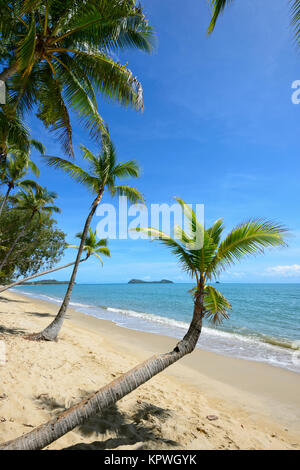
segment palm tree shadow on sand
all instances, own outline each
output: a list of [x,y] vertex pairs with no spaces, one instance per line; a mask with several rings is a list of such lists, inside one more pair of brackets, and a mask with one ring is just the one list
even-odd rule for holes
[[0,296],[0,302],[3,303],[13,302],[14,303],[28,303],[28,302],[24,300],[12,299],[7,298],[2,296]]
[[[138,402],[136,407],[130,415],[120,411],[116,404],[112,406],[100,414],[95,415],[82,425],[76,428],[76,432],[80,434],[84,437],[89,437],[96,434],[100,439],[90,443],[80,443],[67,447],[61,450],[94,450],[117,449],[121,446],[134,446],[139,449],[163,448],[168,449],[179,446],[178,442],[165,438],[156,431],[160,428],[157,423],[166,421],[173,416],[170,410],[164,409],[147,402]],[[63,405],[47,395],[46,393],[35,398],[40,406],[49,410],[58,415],[67,408]]]
[[[9,328],[2,325],[0,325],[0,335],[20,335],[20,336],[24,335],[25,331],[25,330],[18,328]],[[2,339],[0,336],[0,340]]]

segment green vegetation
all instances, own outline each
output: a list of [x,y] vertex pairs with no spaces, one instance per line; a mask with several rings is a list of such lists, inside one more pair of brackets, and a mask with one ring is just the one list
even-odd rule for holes
[[58,136],[66,153],[73,156],[72,131],[70,110],[72,110],[89,131],[92,138],[98,138],[100,129],[104,127],[98,111],[96,93],[125,106],[129,105],[141,110],[143,103],[141,85],[126,65],[121,65],[112,58],[115,54],[126,49],[137,49],[150,53],[153,49],[154,33],[143,13],[142,8],[132,0],[88,0],[84,1],[72,0],[16,0],[12,2],[0,0],[0,28],[1,38],[0,63],[3,67],[0,77],[7,85],[9,100],[15,110],[22,112],[31,111],[35,103],[37,107],[37,115],[49,129]]
[[[0,216],[9,196],[14,189],[19,188],[33,188],[37,189],[38,186],[36,182],[32,180],[24,179],[29,169],[33,172],[35,176],[39,176],[39,170],[35,164],[30,158],[30,150],[28,147],[27,151],[20,150],[20,148],[11,146],[8,154],[6,157],[5,164],[3,161],[2,167],[1,184],[6,186],[7,190],[0,207]],[[44,148],[40,142],[30,140],[29,143],[39,149],[44,153]]]
[[2,269],[0,280],[0,284],[8,283],[12,278],[24,277],[39,272],[43,268],[49,268],[58,263],[62,256],[66,245],[65,238],[65,234],[57,228],[56,223],[49,213],[42,213],[41,218],[32,219],[28,225],[28,212],[17,209],[12,202],[9,202],[2,213],[0,225],[1,246],[0,247],[0,260],[3,261],[8,250],[13,244],[20,232],[24,232],[24,234],[18,241],[15,250],[11,252],[8,263]]
[[[224,318],[228,318],[228,312],[231,308],[229,301],[209,283],[217,279],[221,272],[241,260],[246,256],[254,256],[263,252],[264,248],[285,245],[283,236],[287,230],[278,224],[266,220],[254,219],[240,225],[233,229],[222,242],[222,236],[224,230],[223,219],[218,219],[210,228],[205,229],[197,219],[192,209],[181,198],[176,198],[189,222],[189,229],[188,233],[178,226],[174,228],[176,239],[154,228],[137,228],[136,230],[147,234],[153,239],[168,247],[177,258],[183,270],[194,280],[196,285],[193,291],[195,308],[193,321],[202,325],[202,319],[206,317],[215,323],[220,323]],[[195,240],[202,240],[204,245],[200,248],[194,249]]]
[[[110,251],[107,247],[107,243],[108,243],[106,239],[101,239],[97,241],[96,233],[90,229],[84,245],[83,250],[86,254],[85,258],[80,259],[80,263],[88,260],[91,256],[95,256],[100,261],[102,266],[103,266],[102,256],[110,257]],[[35,285],[42,284],[69,284],[69,282],[52,281],[46,280],[31,282],[25,282],[37,277],[38,277],[75,265],[75,261],[58,267],[53,268],[49,268],[45,271],[32,274],[23,278],[6,285],[0,289],[0,293],[6,290],[21,284]],[[74,248],[78,249],[80,247],[73,245],[67,245],[67,248]],[[76,236],[81,239],[83,234],[79,233]]]
[[[289,0],[290,6],[291,21],[291,25],[293,30],[296,43],[299,48],[300,44],[300,0]],[[212,15],[210,23],[208,29],[208,34],[212,33],[215,28],[218,19],[220,15],[225,9],[228,6],[233,3],[233,0],[210,0],[212,11]]]
[[[80,263],[95,255],[102,264],[102,256],[111,256],[105,240],[97,241],[96,233],[90,227],[97,208],[106,192],[113,196],[126,196],[132,203],[143,202],[143,197],[139,190],[123,183],[124,178],[140,176],[139,166],[135,160],[118,163],[115,148],[110,138],[108,129],[98,111],[97,98],[102,96],[114,102],[141,110],[143,106],[142,85],[126,65],[122,65],[113,58],[116,53],[128,49],[135,49],[150,53],[153,49],[155,37],[141,6],[134,0],[16,0],[12,2],[0,0],[0,80],[4,81],[7,89],[7,104],[0,106],[0,184],[4,187],[0,210],[0,283],[7,283],[13,279],[23,278],[6,286],[2,291],[25,281],[72,265],[73,269],[63,301],[55,319],[41,332],[31,336],[27,339],[53,341],[57,339],[67,312]],[[150,227],[139,229],[170,249],[184,270],[196,282],[193,290],[194,308],[188,332],[172,351],[152,357],[54,419],[11,442],[0,445],[0,449],[41,449],[82,423],[94,414],[102,411],[195,349],[201,333],[203,319],[207,318],[216,324],[227,318],[231,307],[230,303],[211,283],[223,270],[247,256],[259,254],[266,248],[284,245],[285,228],[265,220],[251,220],[236,227],[223,240],[224,224],[220,219],[209,228],[203,227],[193,212],[181,199],[177,199],[189,221],[189,230],[185,232],[177,226],[175,238]],[[45,151],[42,144],[30,138],[30,131],[24,121],[25,116],[32,111],[59,140],[67,157],[74,157],[71,111],[75,115],[101,147],[96,156],[85,146],[80,147],[88,169],[66,159],[57,157],[43,157],[51,167],[61,170],[86,187],[92,195],[91,206],[87,205],[87,216],[82,231],[77,235],[80,239],[79,246],[69,245],[77,250],[76,261],[54,268],[66,249],[65,234],[58,229],[51,215],[61,211],[55,204],[57,194],[42,187],[35,181],[27,178],[28,170],[33,171],[38,177],[38,170],[30,158],[30,149],[34,146],[41,154]],[[230,0],[211,0],[213,14],[209,32],[213,30],[218,17]],[[300,2],[295,0],[292,4],[293,22],[298,43],[300,35]],[[191,250],[195,234],[202,237],[203,245]],[[144,281],[132,280],[131,284]],[[161,283],[171,283],[165,279]]]
[[137,163],[132,160],[121,163],[117,163],[117,159],[116,150],[109,136],[108,128],[106,128],[106,132],[102,134],[102,142],[101,151],[98,155],[94,155],[88,148],[81,146],[83,157],[88,162],[89,166],[88,172],[74,163],[58,157],[46,157],[49,165],[53,167],[64,171],[76,181],[86,186],[91,193],[95,198],[92,204],[86,220],[82,233],[80,233],[81,241],[67,291],[64,298],[58,314],[48,327],[38,334],[31,335],[31,339],[53,341],[57,339],[59,333],[63,323],[70,300],[77,273],[78,268],[88,237],[91,244],[95,242],[95,248],[98,246],[100,250],[105,250],[105,246],[96,244],[96,235],[90,231],[90,225],[97,208],[100,203],[105,192],[108,191],[112,197],[117,196],[126,196],[131,203],[143,202],[143,195],[134,187],[116,184],[118,180],[123,180],[129,177],[133,177],[137,178],[139,175],[139,168]]
[[[142,228],[137,230],[144,232],[170,249],[179,262],[184,272],[188,273],[195,282],[195,286],[193,290],[194,308],[191,322],[188,330],[183,339],[179,341],[172,351],[154,356],[140,364],[80,402],[49,421],[15,440],[2,445],[0,449],[22,449],[37,450],[45,447],[88,419],[95,414],[103,411],[113,405],[125,396],[194,350],[201,334],[203,319],[207,318],[217,324],[227,317],[231,307],[230,303],[222,294],[208,283],[227,267],[234,264],[249,255],[253,256],[262,253],[265,248],[285,245],[284,238],[285,228],[275,223],[263,220],[251,220],[236,227],[222,240],[222,235],[224,230],[223,219],[217,220],[210,228],[205,229],[197,219],[195,213],[180,199],[176,199],[181,205],[189,222],[189,228],[187,232],[177,226],[174,231],[179,235],[179,240],[172,238],[168,235],[152,228]],[[203,240],[203,246],[191,251],[190,246],[194,245],[195,237]]]

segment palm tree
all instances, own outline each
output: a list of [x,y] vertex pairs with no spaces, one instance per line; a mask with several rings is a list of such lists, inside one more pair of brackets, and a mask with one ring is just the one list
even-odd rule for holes
[[[92,256],[96,256],[103,266],[103,264],[100,254],[107,257],[110,257],[110,251],[107,247],[107,239],[100,239],[98,242],[96,236],[96,231],[94,232],[90,227],[88,236],[86,237],[85,244],[83,248],[83,252],[86,252],[86,257],[81,259],[80,262],[81,263],[87,260]],[[38,273],[16,281],[0,289],[0,293],[1,293],[20,284],[22,284],[35,278],[69,267],[75,264],[75,261],[67,264]],[[67,245],[67,248],[74,248],[79,249],[79,246],[73,245]],[[79,233],[75,236],[81,239],[82,237],[82,233]]]
[[113,101],[141,109],[143,104],[141,85],[128,68],[111,57],[127,48],[135,48],[149,53],[153,50],[154,34],[139,5],[133,0],[43,0],[17,0],[10,2],[0,1],[0,28],[2,51],[0,58],[5,65],[0,75],[0,80],[5,81],[8,88],[8,94],[13,97],[18,109],[27,111],[32,109],[34,103],[38,104],[38,116],[44,124],[57,134],[65,150],[69,155],[73,155],[71,122],[70,122],[69,108],[83,121],[93,137],[97,137],[103,124],[97,110],[97,103],[94,89]]
[[[265,248],[285,245],[283,236],[286,230],[281,226],[266,220],[254,219],[237,226],[221,241],[222,234],[224,230],[223,220],[217,220],[210,228],[205,229],[197,219],[194,213],[181,199],[177,199],[183,209],[190,226],[188,234],[178,227],[174,228],[178,239],[173,238],[166,234],[151,228],[140,229],[169,248],[177,258],[183,270],[188,273],[195,282],[195,286],[193,290],[194,304],[193,316],[188,330],[183,339],[178,342],[173,350],[167,353],[154,356],[134,368],[57,417],[14,440],[0,445],[0,449],[9,449],[36,450],[41,449],[87,420],[94,414],[101,412],[180,359],[194,350],[201,334],[203,320],[206,318],[217,323],[228,317],[228,312],[231,307],[229,301],[209,283],[213,279],[225,269],[249,255],[255,255],[263,252]],[[203,246],[194,250],[190,248],[193,244],[196,233],[197,239],[202,238]]]
[[[288,0],[291,5],[290,9],[291,15],[291,24],[294,31],[295,38],[297,46],[300,46],[300,0]],[[233,0],[209,0],[212,8],[212,17],[208,29],[208,33],[211,34],[215,27],[219,16],[229,4],[233,3]]]
[[50,166],[63,170],[78,182],[83,184],[96,196],[93,202],[84,226],[80,245],[78,251],[76,260],[66,293],[58,314],[51,324],[40,333],[32,335],[30,339],[37,340],[44,340],[51,341],[56,340],[63,323],[70,300],[77,273],[79,263],[84,245],[92,219],[105,191],[108,191],[112,197],[117,195],[122,196],[126,196],[130,202],[136,202],[143,201],[143,197],[139,191],[133,187],[125,185],[116,185],[116,180],[131,177],[139,177],[139,168],[136,162],[132,160],[121,163],[117,163],[116,152],[115,148],[108,134],[108,128],[105,133],[102,137],[102,152],[98,155],[94,155],[88,148],[81,146],[83,157],[89,162],[89,171],[86,171],[74,163],[58,157],[46,157]]
[[47,189],[37,185],[34,190],[29,187],[20,191],[16,196],[12,196],[11,199],[15,205],[15,209],[25,211],[28,213],[28,218],[27,222],[19,233],[0,264],[0,272],[6,264],[11,254],[15,248],[18,242],[26,232],[28,227],[35,216],[37,216],[41,222],[43,213],[50,213],[54,212],[59,213],[60,209],[56,206],[53,205],[53,200],[57,198],[57,194],[53,192],[48,192]]
[[[3,169],[2,178],[1,176],[0,185],[7,185],[7,190],[0,207],[0,216],[12,190],[18,187],[27,188],[25,187],[37,188],[37,184],[34,180],[23,179],[26,175],[29,168],[38,178],[39,174],[39,171],[35,163],[30,158],[30,152],[29,150],[25,152],[19,149],[11,146],[9,155]],[[39,148],[43,155],[45,150],[40,142],[32,140],[28,142]]]

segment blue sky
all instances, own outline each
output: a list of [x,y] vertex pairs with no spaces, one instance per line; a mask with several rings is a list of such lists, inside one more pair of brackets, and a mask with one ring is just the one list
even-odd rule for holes
[[[178,0],[153,0],[146,2],[146,13],[158,33],[158,47],[152,57],[134,50],[119,57],[122,63],[129,62],[129,67],[143,84],[145,109],[143,114],[106,102],[99,97],[99,111],[108,124],[121,161],[136,158],[142,167],[142,176],[135,184],[144,193],[147,203],[171,203],[173,195],[179,196],[189,203],[204,204],[207,224],[222,216],[228,229],[250,217],[267,217],[287,225],[292,232],[289,241],[289,248],[269,251],[266,255],[244,261],[221,276],[222,282],[300,282],[299,161],[300,105],[291,104],[292,82],[300,78],[299,67],[300,59],[289,28],[289,14],[286,0],[252,0],[236,1],[221,18],[213,35],[207,38],[206,29],[209,22],[209,10],[206,1],[185,0],[184,5]],[[149,241],[111,240],[110,245],[112,256],[102,269],[96,260],[81,264],[77,281],[87,283],[126,282],[132,277],[155,280],[166,278],[182,283],[187,279],[166,249]],[[64,212],[57,218],[58,224],[68,235],[68,242],[74,243],[74,234],[82,229],[92,198],[86,189],[71,181],[66,175],[48,168],[38,157],[34,156],[41,169],[40,183],[59,193],[58,203]],[[63,156],[59,145],[35,118],[29,117],[34,136],[45,143],[48,154]],[[96,152],[98,148],[89,138],[84,129],[74,121],[74,145],[84,144]],[[65,270],[55,274],[55,279],[67,280],[71,271]],[[66,250],[64,261],[71,261],[75,256],[74,250]],[[77,151],[76,163],[81,163],[80,155]],[[95,217],[93,229],[100,220]],[[111,202],[108,196],[103,202]]]

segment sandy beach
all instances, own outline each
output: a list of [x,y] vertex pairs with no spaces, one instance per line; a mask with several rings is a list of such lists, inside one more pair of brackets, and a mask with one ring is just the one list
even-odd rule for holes
[[[198,349],[191,355],[168,369],[120,401],[103,415],[98,415],[84,425],[69,433],[52,444],[48,449],[292,449],[300,449],[300,375],[292,372],[260,363],[230,358]],[[5,341],[6,363],[0,366],[0,442],[7,441],[23,434],[54,416],[123,373],[151,355],[172,349],[177,340],[148,333],[143,333],[119,327],[109,321],[100,320],[70,309],[58,342],[52,343],[37,343],[26,340],[23,335],[41,330],[58,310],[56,305],[11,292],[0,295],[0,341]],[[212,415],[219,419],[210,421],[207,417]]]

